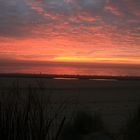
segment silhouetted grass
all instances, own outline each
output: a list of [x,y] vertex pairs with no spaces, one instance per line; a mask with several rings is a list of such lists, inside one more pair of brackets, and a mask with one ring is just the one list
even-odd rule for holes
[[38,93],[29,86],[26,92],[24,93],[23,93],[18,84],[14,84],[12,88],[8,91],[1,93],[0,94],[0,139],[3,140],[53,140],[57,140],[59,136],[59,134],[63,126],[65,120],[65,116],[60,116],[60,114],[63,110],[64,108],[62,104],[56,108],[53,107],[51,102],[49,96],[45,95],[42,94],[43,90],[43,88],[39,87],[39,91]]
[[89,113],[84,111],[81,111],[77,113],[76,114],[73,118],[74,119],[66,123],[62,132],[61,136],[61,140],[86,140],[86,139],[90,140],[94,140],[93,137],[96,139],[98,139],[98,137],[109,138],[108,140],[111,140],[111,138],[107,133],[104,127],[104,124],[102,120],[99,115],[96,114],[98,113],[94,113],[94,115],[93,115]]
[[124,131],[124,140],[140,140],[140,107],[139,107],[136,113],[133,114],[133,117],[130,118],[127,123]]

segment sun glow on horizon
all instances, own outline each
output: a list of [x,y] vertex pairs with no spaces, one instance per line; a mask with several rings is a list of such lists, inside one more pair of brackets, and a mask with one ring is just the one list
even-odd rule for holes
[[84,57],[70,56],[59,56],[61,57],[56,57],[52,60],[54,61],[69,62],[91,62],[106,63],[120,63],[135,64],[140,64],[140,59],[126,58],[115,58],[111,57],[113,58],[109,57]]

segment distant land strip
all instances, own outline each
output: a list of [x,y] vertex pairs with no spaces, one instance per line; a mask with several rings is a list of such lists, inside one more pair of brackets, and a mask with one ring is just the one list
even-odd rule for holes
[[0,78],[15,78],[13,77],[18,78],[39,78],[54,79],[68,79],[83,80],[140,80],[140,76],[105,76],[89,75],[66,75],[50,74],[32,74],[16,73],[0,73]]

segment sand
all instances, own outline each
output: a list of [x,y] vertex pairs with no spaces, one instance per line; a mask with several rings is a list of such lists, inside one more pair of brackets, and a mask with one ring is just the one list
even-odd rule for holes
[[51,94],[52,97],[55,103],[60,103],[64,100],[67,105],[68,110],[69,109],[80,110],[85,110],[91,112],[97,111],[101,116],[105,123],[106,127],[110,132],[114,133],[118,133],[120,129],[124,124],[125,126],[126,121],[136,110],[140,103],[140,81],[129,80],[125,81],[109,80],[74,80],[52,79],[45,79],[23,78],[6,78],[2,77],[4,78],[0,78],[0,91],[4,91],[10,89],[8,88],[12,87],[14,82],[18,82],[19,85],[22,90],[26,91],[29,86],[29,85],[33,88],[37,90],[39,84],[40,85],[44,88],[45,92]]

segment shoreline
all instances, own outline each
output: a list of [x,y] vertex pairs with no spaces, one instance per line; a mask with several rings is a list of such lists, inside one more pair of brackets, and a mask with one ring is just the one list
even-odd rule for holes
[[117,80],[136,80],[140,81],[140,76],[112,76],[96,75],[63,75],[59,74],[61,75],[55,74],[34,74],[18,73],[0,73],[0,78],[43,78],[48,79],[63,80],[102,80],[100,81],[104,80],[103,81],[109,80],[110,81],[115,80],[119,81]]

